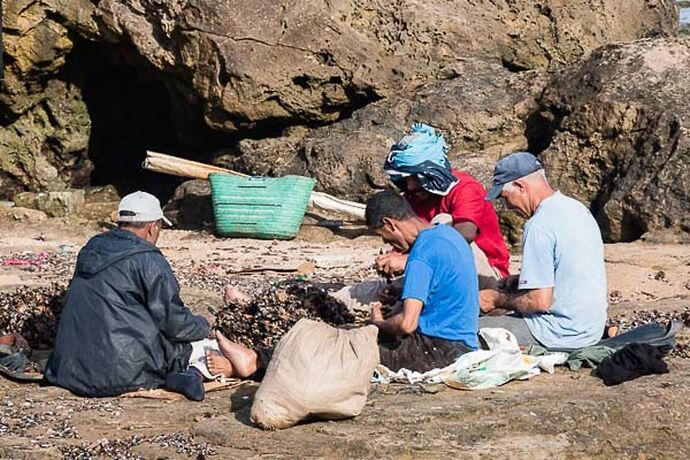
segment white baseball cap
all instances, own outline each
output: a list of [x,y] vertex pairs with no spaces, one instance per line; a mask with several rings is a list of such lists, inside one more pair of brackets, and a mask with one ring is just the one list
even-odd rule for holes
[[152,222],[162,220],[169,226],[172,226],[172,222],[165,217],[161,208],[159,200],[154,195],[141,191],[137,191],[123,197],[118,206],[118,222]]

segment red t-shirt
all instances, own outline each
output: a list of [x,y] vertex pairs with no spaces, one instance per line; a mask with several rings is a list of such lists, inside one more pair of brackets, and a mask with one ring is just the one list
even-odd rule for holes
[[500,229],[497,215],[491,202],[485,200],[486,192],[484,188],[478,181],[468,174],[452,169],[452,174],[460,180],[446,196],[440,196],[436,199],[424,202],[412,195],[404,194],[406,198],[417,215],[426,222],[430,222],[436,215],[443,213],[450,214],[453,218],[453,224],[464,222],[471,222],[477,227],[478,231],[475,241],[477,245],[486,255],[491,266],[495,267],[505,276],[509,275],[509,254]]

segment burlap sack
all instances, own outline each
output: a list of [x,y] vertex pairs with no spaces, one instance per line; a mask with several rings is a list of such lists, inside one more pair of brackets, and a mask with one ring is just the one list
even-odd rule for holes
[[378,329],[374,325],[350,330],[337,329],[321,322],[302,319],[283,337],[276,348],[263,380],[255,395],[251,411],[251,421],[265,429],[282,429],[290,427],[305,419],[342,419],[359,415],[365,405],[369,386],[374,370],[380,361],[377,340]]

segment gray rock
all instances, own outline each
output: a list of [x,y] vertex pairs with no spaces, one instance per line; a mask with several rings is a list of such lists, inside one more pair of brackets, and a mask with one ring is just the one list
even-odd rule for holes
[[77,214],[81,209],[85,202],[85,190],[73,190],[57,191],[39,193],[36,197],[36,208],[44,212],[50,217],[63,217]]
[[24,208],[37,209],[37,193],[31,192],[22,192],[14,195],[13,199],[15,206]]
[[292,130],[284,138],[242,141],[239,145],[240,157],[229,166],[256,174],[277,176],[289,174],[301,174],[313,177],[317,180],[317,188],[332,194],[363,202],[373,191],[390,186],[382,167],[391,145],[402,137],[413,122],[425,122],[439,129],[452,147],[449,156],[454,167],[469,172],[487,185],[495,160],[506,152],[527,147],[528,141],[525,135],[526,121],[536,107],[536,101],[546,81],[541,73],[536,71],[512,73],[493,60],[468,59],[456,64],[456,77],[450,80],[423,85],[413,94],[402,94],[370,105],[353,113],[350,118],[312,131]]
[[165,215],[180,229],[207,229],[212,227],[214,222],[210,186],[207,180],[191,180],[184,183],[177,187],[172,198],[164,208]]
[[88,203],[115,203],[119,202],[121,198],[115,187],[112,185],[105,185],[107,186],[89,187],[85,189],[85,201]]
[[14,207],[10,208],[0,208],[0,217],[4,217],[12,220],[30,223],[36,223],[45,221],[49,217],[43,212],[38,210],[19,207]]
[[612,242],[633,240],[648,232],[663,233],[668,230],[690,233],[690,146],[690,107],[687,103],[687,93],[690,86],[690,39],[648,39],[626,44],[608,46],[596,51],[585,61],[565,70],[556,76],[540,101],[540,116],[533,118],[534,127],[548,134],[542,139],[534,138],[535,143],[544,142],[546,147],[541,154],[549,175],[559,188],[588,204],[599,222],[606,240]]

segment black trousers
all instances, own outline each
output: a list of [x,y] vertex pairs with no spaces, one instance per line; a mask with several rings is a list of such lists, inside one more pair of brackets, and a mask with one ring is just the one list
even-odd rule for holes
[[437,368],[445,367],[452,363],[460,356],[473,350],[463,342],[448,340],[424,335],[415,331],[414,333],[403,337],[388,339],[381,337],[379,338],[380,363],[395,372],[402,368],[420,372],[425,372]]

